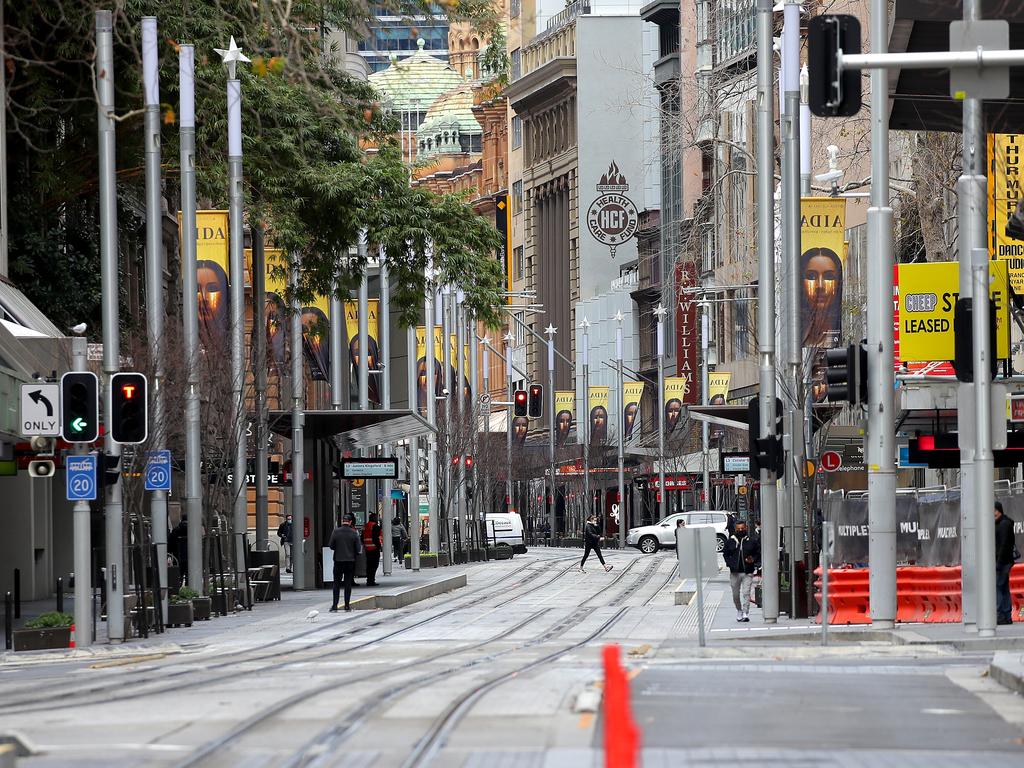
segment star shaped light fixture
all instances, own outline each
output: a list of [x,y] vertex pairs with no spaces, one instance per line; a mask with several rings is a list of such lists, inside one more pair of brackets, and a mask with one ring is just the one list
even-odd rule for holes
[[654,311],[654,313],[657,317],[659,322],[664,321],[665,316],[667,313],[667,311],[663,305],[660,303]]
[[244,62],[249,63],[250,59],[243,54],[241,49],[239,49],[233,36],[230,37],[229,49],[214,49],[222,58],[223,63],[228,66],[229,79],[236,79],[236,66],[238,62]]
[[503,338],[507,346],[512,346],[512,342],[514,341],[514,335],[509,330]]
[[620,326],[622,325],[624,318],[623,314],[622,314],[621,310],[616,312],[615,319]]
[[585,315],[580,324],[580,328],[582,328],[584,333],[587,333],[590,326],[590,322]]
[[557,328],[554,327],[553,324],[549,324],[549,325],[545,330],[545,334],[551,337],[557,333]]
[[481,344],[486,347],[490,347],[491,343],[489,334],[483,337],[480,341]]

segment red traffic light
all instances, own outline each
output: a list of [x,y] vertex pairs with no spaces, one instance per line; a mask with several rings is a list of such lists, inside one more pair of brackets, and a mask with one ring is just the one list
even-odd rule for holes
[[465,465],[467,469],[472,469],[474,462],[474,458],[470,455],[465,456]]
[[543,411],[543,386],[539,384],[532,384],[529,388],[529,396],[528,415],[532,418],[541,418]]
[[452,462],[451,462],[453,466],[457,466],[459,462],[459,457],[456,455],[452,457]]
[[527,414],[528,393],[524,390],[517,390],[514,395],[514,416],[526,416]]

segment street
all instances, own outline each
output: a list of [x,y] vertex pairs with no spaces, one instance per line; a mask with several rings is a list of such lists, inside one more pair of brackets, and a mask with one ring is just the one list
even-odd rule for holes
[[[696,606],[673,605],[673,557],[607,552],[613,571],[577,571],[578,550],[538,549],[510,561],[467,568],[468,587],[400,610],[326,614],[326,592],[293,594],[261,615],[213,620],[198,638],[193,632],[177,634],[193,642],[176,646],[174,632],[108,656],[69,661],[23,658],[0,666],[0,719],[4,731],[20,732],[39,752],[18,765],[298,766],[589,766],[602,764],[600,647],[619,642],[631,677],[633,712],[642,732],[645,765],[1004,765],[1024,756],[1024,703],[983,676],[987,656],[955,653],[944,646],[901,647],[883,643],[852,643],[823,649],[810,643],[746,640],[726,623],[733,613],[723,573],[708,581],[707,608],[714,622],[708,649],[696,647]],[[322,611],[314,622],[304,617],[316,607]]]

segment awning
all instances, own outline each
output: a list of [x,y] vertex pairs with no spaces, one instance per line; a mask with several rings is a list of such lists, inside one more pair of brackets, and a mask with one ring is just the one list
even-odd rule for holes
[[[342,450],[363,449],[413,438],[427,436],[436,431],[422,417],[410,410],[310,410],[304,412],[304,437],[311,439],[334,439]],[[270,411],[269,420],[270,430],[289,439],[292,433],[292,411]]]

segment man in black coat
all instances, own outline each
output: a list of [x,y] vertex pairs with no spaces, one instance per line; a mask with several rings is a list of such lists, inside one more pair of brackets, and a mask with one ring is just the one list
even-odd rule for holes
[[355,573],[357,555],[363,551],[361,537],[354,527],[355,517],[350,513],[344,516],[342,524],[333,531],[329,544],[330,548],[333,552],[333,599],[329,612],[336,612],[340,589],[344,586],[344,611],[351,611],[350,602]]
[[738,622],[749,622],[749,612],[750,594],[753,575],[761,569],[761,546],[758,538],[749,534],[746,522],[738,521],[735,525],[734,532],[726,541],[723,553],[725,562],[730,571],[730,580]]
[[1001,502],[996,501],[994,505],[995,525],[995,552],[997,603],[997,624],[1004,625],[1012,624],[1012,613],[1013,609],[1009,583],[1011,569],[1014,563],[1014,555],[1015,545],[1013,520],[1004,514]]

